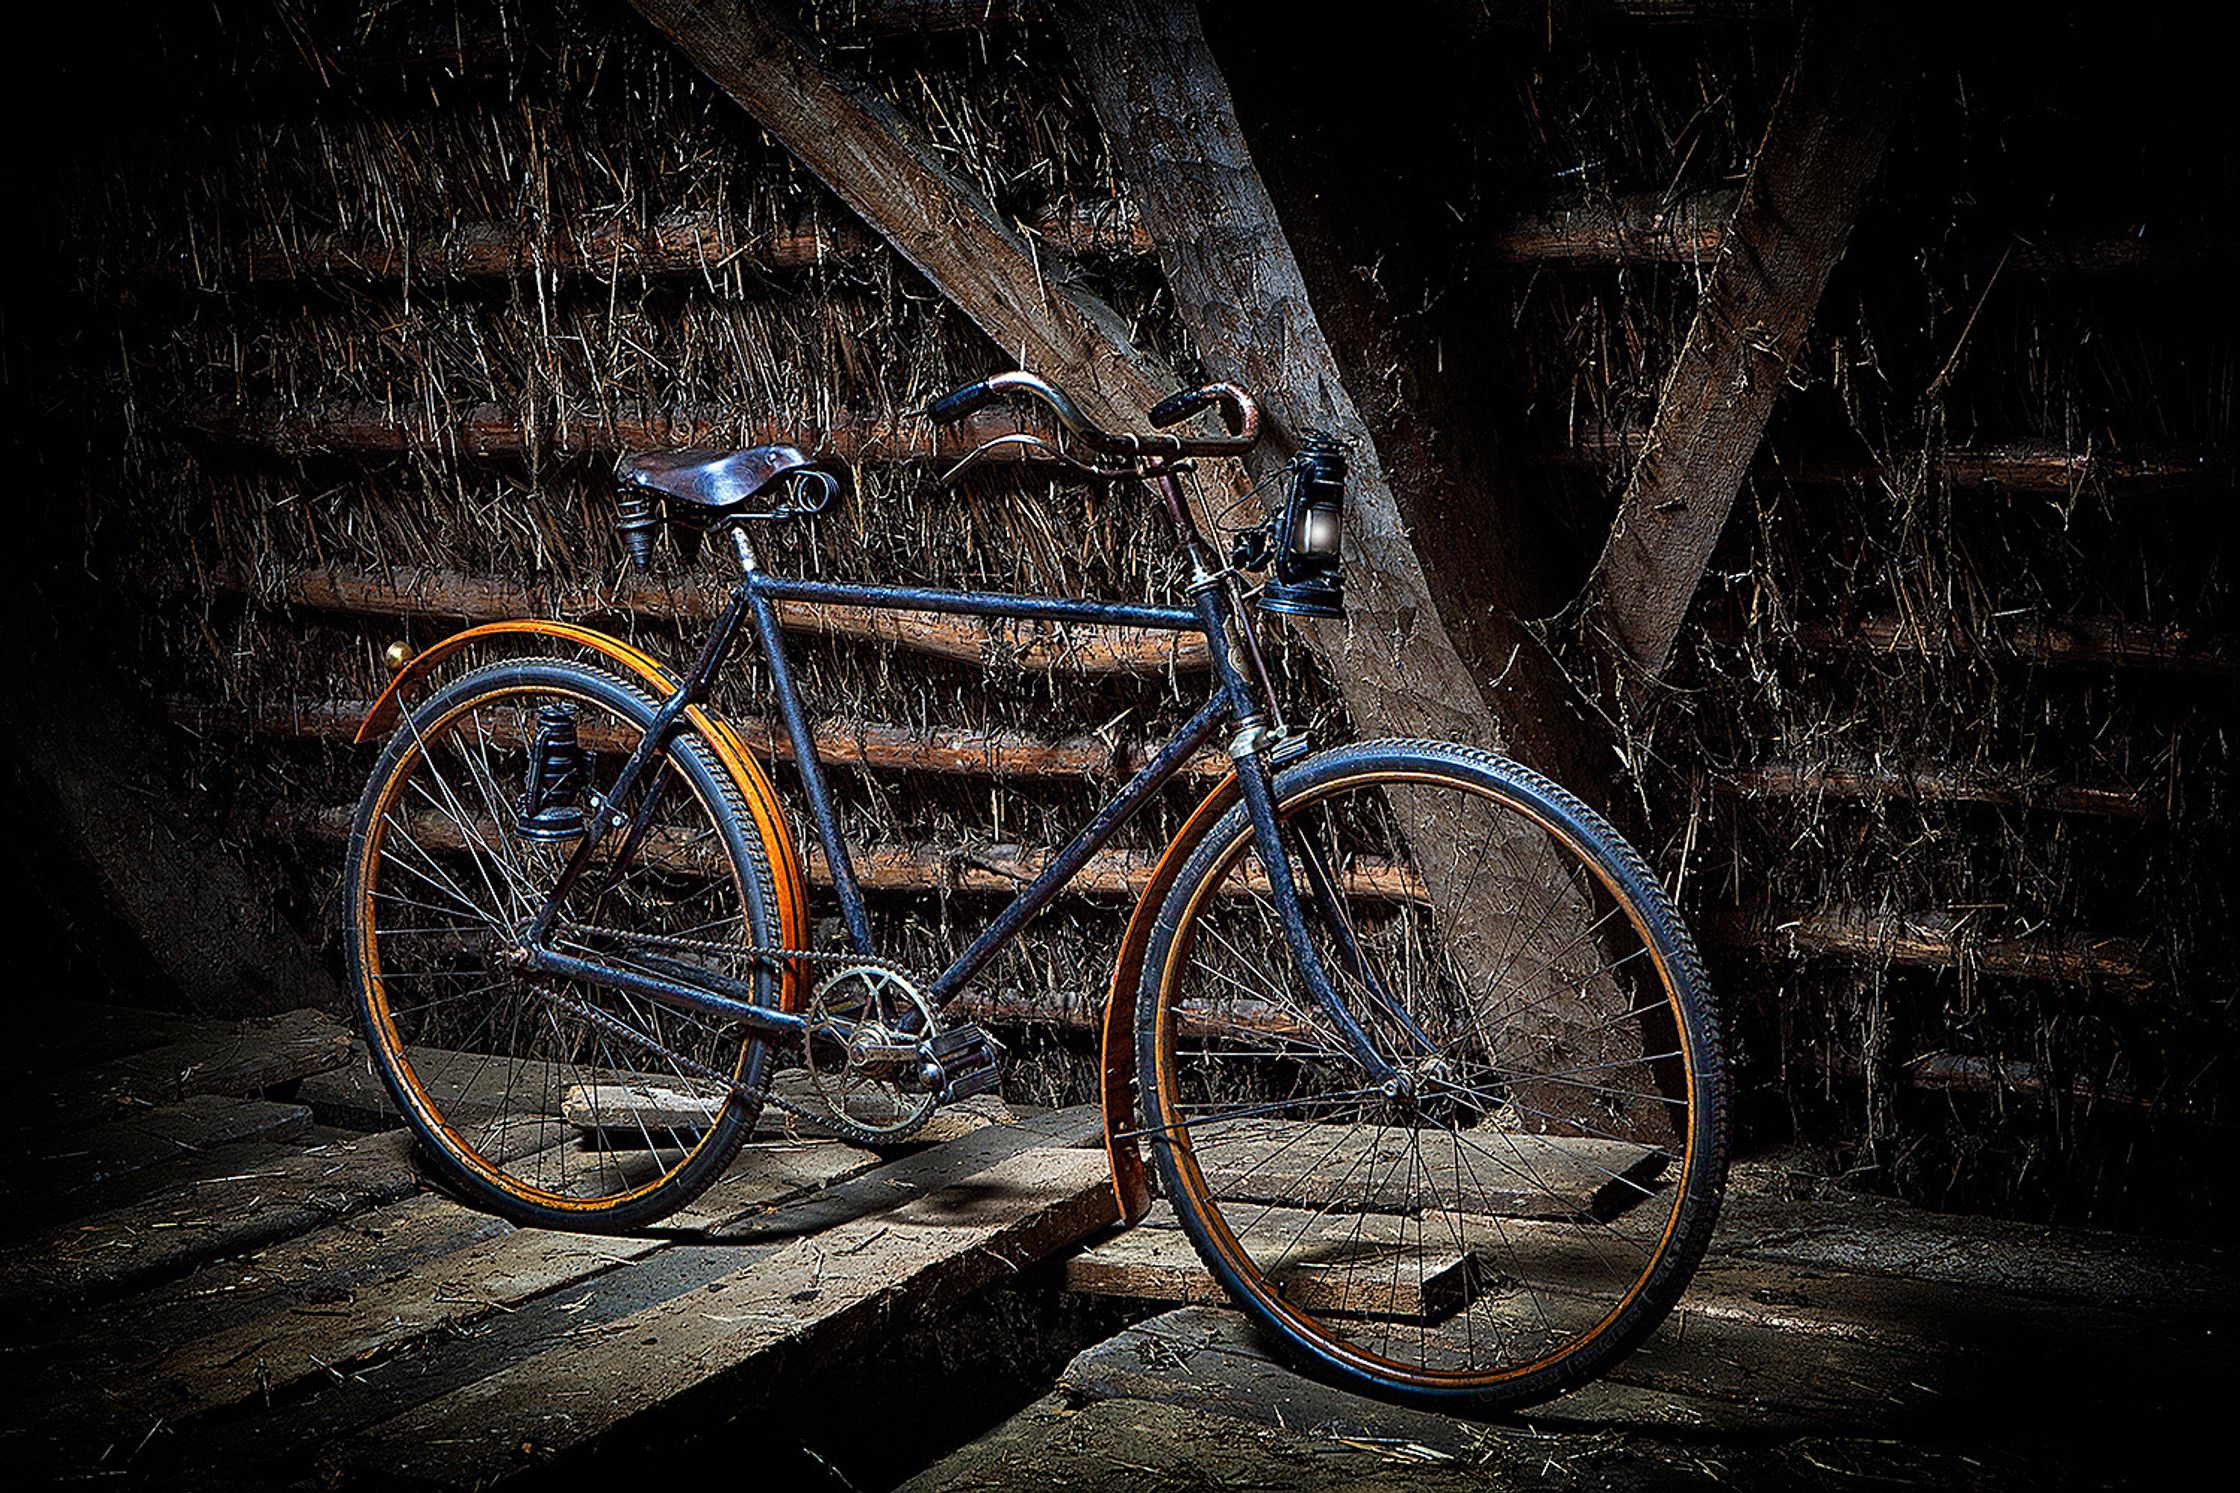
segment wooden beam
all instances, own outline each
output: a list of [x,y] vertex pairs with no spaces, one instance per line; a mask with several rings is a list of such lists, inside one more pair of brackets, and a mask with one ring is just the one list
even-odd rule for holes
[[1720,790],[1754,798],[1827,798],[1869,801],[1895,799],[1938,804],[1968,804],[2127,819],[2165,818],[2167,806],[2139,790],[2054,783],[2015,773],[1998,773],[1952,764],[1900,767],[1862,760],[1839,760],[1823,763],[1776,763],[1739,773],[1717,784]]
[[[2224,678],[2240,673],[2240,664],[2229,639],[2204,636],[2176,626],[2146,627],[2111,618],[1997,618],[1976,628],[1947,617],[1939,621],[1888,615],[1865,617],[1849,623],[1806,621],[1775,637],[1816,653],[1859,652],[1937,658],[2010,659],[2043,667],[2119,670]],[[1717,643],[1739,643],[1745,633],[1728,618],[1710,619],[1704,633]]]
[[1070,389],[1092,418],[1119,430],[1139,427],[1145,410],[1175,388],[1175,378],[1132,347],[1122,319],[1094,296],[1060,278],[1061,266],[1041,260],[989,202],[947,166],[909,121],[882,98],[829,68],[804,41],[762,7],[737,0],[631,0],[701,70],[1005,352]]
[[1738,199],[1734,191],[1693,193],[1673,200],[1654,192],[1629,193],[1607,200],[1546,209],[1522,215],[1494,229],[1483,250],[1494,263],[1536,269],[1597,268],[1622,264],[1661,263],[1697,264],[1712,261],[1726,238]]
[[[486,622],[533,615],[707,622],[720,612],[723,597],[715,591],[637,577],[617,590],[588,586],[537,587],[517,579],[408,567],[376,572],[343,567],[296,571],[267,584],[223,573],[208,578],[205,593],[255,597],[342,615],[392,619]],[[983,666],[995,661],[1028,670],[1090,674],[1153,674],[1209,668],[1203,637],[1129,628],[976,621],[926,613],[782,601],[776,605],[781,628],[830,638],[887,644],[919,654]]]
[[2157,984],[2143,950],[2129,939],[2093,934],[1988,935],[1977,932],[1978,915],[1970,912],[1877,913],[1862,908],[1837,906],[1770,923],[1763,937],[1804,957],[1828,957],[1938,969],[1963,969],[1978,973],[2068,984],[2100,983],[2131,992],[2145,991]]
[[[871,417],[842,412],[814,422],[786,417],[684,410],[655,414],[630,414],[584,406],[528,417],[517,407],[485,403],[450,409],[349,400],[300,407],[270,403],[207,403],[188,410],[180,422],[189,433],[211,440],[273,450],[284,455],[377,455],[422,452],[477,459],[601,456],[651,449],[786,444],[860,465],[953,460],[983,441],[1021,428],[1016,413],[990,410],[938,430],[918,416]],[[1029,459],[1016,448],[1005,448],[995,459],[1010,461]]]
[[[2069,449],[2050,442],[2021,440],[1935,450],[1928,457],[1931,474],[1961,489],[2066,497],[2095,488],[2123,492],[2204,490],[2232,485],[2236,471],[2233,452],[2213,447],[2158,447],[2119,452]],[[1903,474],[1870,458],[1760,449],[1752,464],[1752,474],[1760,479],[1810,485],[1845,485],[1878,481],[1896,484]],[[1549,465],[1603,471],[1626,477],[1650,446],[1645,432],[1598,429],[1580,432],[1534,449],[1534,458]]]
[[1627,671],[1652,679],[1660,672],[1813,318],[1829,273],[1840,258],[1911,81],[1912,18],[1866,7],[1829,7],[1810,17],[1693,323],[1661,395],[1646,454],[1632,474],[1590,588],[1588,626]]
[[[1126,773],[1150,759],[1155,743],[1113,744],[1092,735],[1050,740],[1019,733],[861,723],[828,725],[814,732],[818,761],[828,766],[986,777],[1075,778]],[[216,704],[180,697],[169,702],[169,717],[196,734],[257,735],[309,741],[352,743],[371,701],[363,699],[315,700],[255,707]],[[795,760],[790,735],[766,721],[732,720],[744,742],[759,757]],[[621,732],[579,727],[582,743],[600,751],[628,751],[636,744]],[[1185,765],[1194,777],[1219,777],[1231,769],[1225,756],[1204,752]]]
[[[1022,890],[1042,871],[1047,857],[1011,843],[952,851],[902,844],[853,846],[850,860],[862,889],[869,893],[1013,895]],[[1159,860],[1157,851],[1104,850],[1095,854],[1065,886],[1063,895],[1098,899],[1136,898],[1148,883]],[[1426,901],[1422,883],[1404,863],[1363,860],[1349,863],[1335,880],[1348,897],[1394,901]],[[640,854],[648,864],[687,875],[712,873],[719,864],[713,851],[680,845],[659,832],[648,837]],[[340,806],[274,821],[274,829],[283,834],[300,833],[321,844],[340,845],[348,841],[355,810]],[[458,822],[432,814],[413,818],[413,836],[430,850],[463,851],[468,841]],[[1224,880],[1216,894],[1227,897],[1267,895],[1264,873],[1246,870]],[[819,846],[802,846],[804,869],[812,885],[829,888],[831,879]],[[512,831],[487,820],[474,820],[467,826],[484,846],[504,843]]]
[[1194,8],[1177,0],[1131,0],[1120,4],[1056,6],[1058,27],[1075,57],[1119,169],[1133,186],[1180,313],[1210,371],[1260,391],[1275,425],[1268,455],[1287,458],[1295,433],[1320,427],[1353,444],[1347,508],[1347,622],[1307,624],[1305,630],[1329,659],[1356,728],[1367,734],[1421,735],[1492,746],[1501,738],[1476,671],[1462,660],[1443,622],[1372,439],[1345,385]]

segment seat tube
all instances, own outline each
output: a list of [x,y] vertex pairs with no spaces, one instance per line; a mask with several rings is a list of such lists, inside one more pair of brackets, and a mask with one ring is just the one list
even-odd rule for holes
[[758,586],[760,574],[752,548],[742,531],[732,530],[754,627],[771,675],[772,688],[792,750],[850,942],[861,956],[872,957],[874,950],[866,909],[808,724],[790,670],[773,604]]
[[1218,684],[1232,702],[1238,721],[1229,749],[1256,844],[1295,967],[1316,1004],[1321,1007],[1373,1082],[1381,1083],[1396,1077],[1396,1070],[1381,1053],[1334,986],[1308,932],[1298,888],[1281,835],[1275,810],[1272,776],[1262,748],[1268,722],[1260,710],[1251,685],[1229,651],[1231,604],[1225,586],[1202,583],[1197,590],[1197,602]]

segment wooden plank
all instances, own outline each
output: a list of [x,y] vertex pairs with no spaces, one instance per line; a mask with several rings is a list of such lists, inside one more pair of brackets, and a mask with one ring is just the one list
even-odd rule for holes
[[340,1448],[325,1466],[345,1476],[374,1472],[402,1482],[482,1484],[535,1466],[685,1396],[718,1393],[734,1405],[765,1391],[781,1372],[800,1375],[910,1321],[924,1321],[1111,1221],[1115,1209],[1102,1156],[1085,1150],[1035,1150],[883,1215],[800,1241],[693,1294],[620,1320],[607,1331],[555,1348],[375,1427]]
[[[478,1322],[672,1246],[675,1234],[620,1238],[520,1229],[435,1199],[419,1199],[385,1212],[419,1211],[386,1232],[377,1269],[358,1259],[355,1279],[264,1297],[271,1310],[222,1323],[199,1337],[142,1350],[105,1376],[96,1396],[75,1385],[37,1413],[51,1449],[67,1460],[159,1424],[175,1427],[200,1415],[255,1398],[289,1394],[337,1373],[358,1372],[440,1334],[464,1333]],[[830,1141],[749,1146],[731,1171],[687,1212],[674,1216],[670,1228],[716,1227],[745,1214],[770,1209],[877,1166],[876,1155]],[[309,1239],[294,1242],[298,1254],[320,1247]]]
[[373,1137],[315,1133],[310,1149],[250,1143],[219,1147],[166,1174],[167,1188],[138,1203],[34,1234],[0,1261],[0,1309],[19,1315],[122,1294],[180,1274],[221,1256],[241,1253],[407,1195],[419,1185],[406,1134],[394,1132]]
[[[1361,1228],[1362,1219],[1275,1209],[1253,1215],[1241,1242],[1289,1302],[1313,1313],[1428,1321],[1442,1320],[1470,1302],[1482,1282],[1477,1257],[1442,1246],[1434,1226],[1428,1244],[1416,1238],[1416,1222],[1398,1217],[1371,1220],[1372,1228]],[[1067,1261],[1065,1279],[1070,1290],[1132,1298],[1226,1305],[1230,1299],[1174,1222],[1170,1204],[1161,1203],[1137,1226],[1086,1249]]]
[[1861,8],[1838,8],[1810,16],[1684,345],[1664,384],[1645,456],[1634,468],[1590,587],[1589,624],[1629,670],[1651,679],[1660,673],[1812,320],[1829,274],[1842,254],[1911,82],[1909,52],[1919,31],[1911,16]]
[[145,1108],[174,1104],[198,1093],[249,1098],[348,1061],[350,1036],[333,1017],[306,1008],[263,1020],[220,1026],[194,1036],[42,1081],[20,1096],[22,1123],[34,1130],[85,1129]]
[[[2174,625],[2153,627],[2108,617],[1993,618],[1977,626],[1952,618],[1928,619],[1872,615],[1844,624],[1814,621],[1800,622],[1789,635],[1799,647],[1816,652],[1858,651],[1873,654],[1905,654],[1925,658],[2011,659],[2044,667],[2123,670],[2225,679],[2240,673],[2240,652],[2225,638]],[[1713,638],[1728,642],[1740,636],[1731,625],[1706,629]]]
[[137,1007],[69,999],[43,997],[21,1001],[11,1039],[0,1056],[0,1075],[12,1082],[90,1066],[152,1048],[228,1030],[228,1023]]
[[[470,1335],[440,1333],[377,1361],[385,1367],[314,1385],[318,1392],[277,1404],[258,1418],[215,1417],[159,1444],[162,1469],[265,1475],[281,1482],[310,1474],[310,1453],[553,1348],[583,1342],[612,1331],[612,1324],[665,1302],[714,1301],[708,1288],[792,1243],[858,1220],[874,1219],[915,1200],[969,1183],[974,1175],[1024,1152],[1055,1146],[1092,1146],[1101,1134],[1101,1113],[1093,1106],[1081,1106],[982,1129],[957,1141],[921,1151],[778,1205],[755,1203],[720,1219],[680,1215],[666,1247],[600,1277],[589,1290],[552,1293],[484,1318]],[[783,1156],[802,1143],[785,1141],[770,1147]],[[712,1188],[709,1207],[723,1205]]]
[[57,1199],[73,1198],[73,1205],[99,1205],[105,1186],[164,1163],[238,1142],[282,1143],[304,1139],[311,1132],[312,1112],[305,1104],[193,1095],[177,1104],[141,1111],[75,1135],[38,1134],[18,1141],[18,1149],[0,1165],[0,1196],[15,1195],[19,1205],[50,1213]]
[[1439,1196],[1472,1215],[1559,1220],[1614,1217],[1655,1194],[1668,1157],[1654,1148],[1626,1141],[1527,1134],[1487,1126],[1459,1133],[1430,1129],[1404,1133],[1374,1126],[1320,1125],[1274,1119],[1248,1119],[1226,1124],[1197,1141],[1197,1160],[1215,1194],[1226,1200],[1355,1212],[1410,1211],[1422,1204],[1425,1188],[1444,1187],[1452,1176],[1468,1178],[1466,1194],[1450,1188]]

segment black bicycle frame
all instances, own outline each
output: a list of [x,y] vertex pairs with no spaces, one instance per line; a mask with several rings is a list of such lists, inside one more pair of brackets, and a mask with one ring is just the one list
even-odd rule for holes
[[[1244,668],[1229,645],[1235,605],[1226,584],[1210,576],[1194,587],[1195,606],[1184,608],[1011,594],[828,582],[763,573],[742,531],[734,531],[744,574],[694,663],[618,774],[605,803],[623,803],[640,777],[659,760],[689,706],[704,702],[743,625],[751,625],[770,669],[771,683],[850,943],[861,956],[876,957],[862,893],[791,671],[773,603],[795,601],[850,607],[879,607],[990,618],[1114,625],[1177,633],[1199,632],[1206,640],[1216,682],[1211,697],[924,991],[936,1011],[956,999],[986,962],[1059,893],[1088,860],[1227,723],[1237,727],[1229,749],[1290,950],[1314,997],[1377,1080],[1394,1073],[1331,984],[1307,932],[1296,884],[1277,835],[1271,775],[1259,742],[1265,719],[1257,701],[1273,696],[1254,648]],[[626,855],[649,820],[658,780],[633,821],[605,809],[592,820],[533,926],[522,959],[527,968],[708,1011],[775,1037],[801,1039],[806,1019],[756,1003],[750,984],[696,969],[692,984],[560,953],[548,944],[559,908],[608,833],[626,831]],[[1324,871],[1311,877],[1318,902],[1327,896]]]

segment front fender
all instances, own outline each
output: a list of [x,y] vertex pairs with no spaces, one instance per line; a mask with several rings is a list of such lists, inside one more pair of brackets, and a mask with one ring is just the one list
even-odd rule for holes
[[1193,811],[1168,846],[1140,894],[1116,958],[1104,1019],[1101,1094],[1107,1151],[1122,1224],[1133,1224],[1147,1213],[1151,1199],[1137,1121],[1136,1013],[1143,967],[1159,909],[1192,854],[1225,813],[1243,797],[1233,770],[1222,778]]
[[[398,670],[361,722],[355,740],[360,744],[376,741],[396,726],[408,697],[437,668],[465,651],[521,638],[556,640],[597,655],[661,698],[676,692],[680,681],[654,658],[621,639],[571,623],[534,619],[520,619],[474,626],[434,644]],[[805,948],[808,928],[806,881],[796,846],[771,781],[730,724],[696,704],[686,708],[685,719],[707,741],[738,792],[769,850],[781,939],[787,949]],[[788,961],[781,985],[780,1009],[799,1010],[804,976],[798,963]]]

